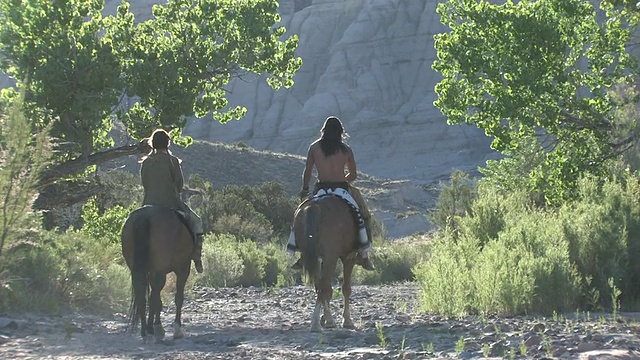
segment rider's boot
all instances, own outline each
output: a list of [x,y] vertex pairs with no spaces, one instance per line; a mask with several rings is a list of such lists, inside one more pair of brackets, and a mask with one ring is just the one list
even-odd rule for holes
[[360,247],[358,251],[357,255],[355,259],[355,263],[362,266],[366,270],[372,271],[376,269],[375,268],[368,255],[372,247],[372,241],[370,223],[369,219],[364,219],[365,227],[359,230],[359,234],[360,238]]
[[[297,250],[298,250],[295,241],[295,236],[293,231],[292,229],[287,245],[286,252],[290,254],[290,255],[294,255]],[[302,269],[302,257],[301,257],[290,267],[293,269],[299,270]]]
[[293,269],[297,270],[301,270],[303,267],[302,256],[290,267]]
[[366,250],[359,250],[357,254],[355,259],[355,263],[362,266],[365,270],[371,271],[375,270],[375,268],[370,258],[369,257],[369,252],[370,248]]
[[192,259],[193,259],[196,270],[199,274],[203,272],[202,259],[202,250],[203,238],[203,234],[196,234],[194,244],[194,248],[192,254]]

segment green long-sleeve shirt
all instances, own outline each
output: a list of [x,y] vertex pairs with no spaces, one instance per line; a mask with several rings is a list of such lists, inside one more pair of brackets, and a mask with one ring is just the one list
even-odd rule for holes
[[157,205],[166,206],[175,209],[182,209],[182,202],[180,198],[180,193],[183,189],[184,181],[179,159],[171,154],[157,152],[148,156],[142,163],[140,173],[142,182],[144,189],[144,196],[143,205]]

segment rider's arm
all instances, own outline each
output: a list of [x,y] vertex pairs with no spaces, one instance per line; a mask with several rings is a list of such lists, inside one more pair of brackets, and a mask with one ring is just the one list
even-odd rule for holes
[[303,190],[308,190],[314,165],[315,165],[315,163],[312,150],[312,146],[310,146],[308,151],[305,168],[304,169],[302,178],[303,184]]
[[176,187],[178,194],[180,194],[183,189],[184,185],[184,181],[183,174],[180,163],[180,161],[177,157],[173,157],[171,158],[172,164],[172,170],[173,182]]
[[347,169],[347,173],[345,175],[345,181],[350,182],[354,181],[357,177],[357,173],[355,160],[353,152],[349,147],[349,153],[346,165]]

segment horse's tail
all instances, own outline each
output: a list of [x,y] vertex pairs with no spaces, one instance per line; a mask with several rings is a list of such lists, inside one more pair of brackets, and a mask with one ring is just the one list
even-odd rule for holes
[[317,204],[313,203],[305,209],[303,218],[304,222],[304,237],[302,243],[303,249],[302,253],[303,261],[303,266],[309,278],[308,281],[313,284],[319,276],[320,269],[319,264],[318,224],[318,219],[320,215],[320,208]]
[[131,329],[135,330],[138,319],[144,321],[143,317],[145,313],[149,288],[149,274],[150,252],[150,218],[143,213],[140,213],[133,224],[134,253],[133,258],[133,269],[131,270],[132,282],[132,298],[130,312],[130,321]]

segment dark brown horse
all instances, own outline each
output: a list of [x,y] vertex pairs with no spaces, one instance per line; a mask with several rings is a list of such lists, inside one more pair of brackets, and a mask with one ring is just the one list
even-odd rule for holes
[[[332,292],[331,282],[334,276],[338,259],[342,260],[343,268],[343,278],[342,291],[344,299],[343,328],[354,328],[350,313],[351,278],[355,262],[354,251],[357,247],[358,229],[356,220],[349,206],[339,197],[332,195],[329,195],[309,200],[302,204],[294,216],[294,231],[297,247],[302,251],[303,266],[310,280],[314,284],[317,295],[316,303],[311,322],[311,332],[321,331],[320,312],[322,307],[324,322],[324,327],[331,328],[337,326],[329,308]],[[318,264],[321,258],[322,264]]]
[[[153,334],[157,342],[163,340],[165,332],[160,319],[162,304],[160,293],[166,282],[166,274],[174,272],[176,276],[176,291],[175,296],[176,314],[174,324],[174,338],[184,337],[184,333],[181,323],[181,312],[184,299],[184,290],[190,271],[193,242],[191,233],[186,226],[180,219],[174,210],[160,206],[145,206],[132,212],[124,224],[121,237],[122,243],[122,251],[126,262],[131,272],[132,286],[132,297],[130,318],[132,331],[136,326],[139,320],[141,325],[141,335],[144,340],[147,334]],[[149,304],[147,321],[145,323],[145,315],[147,311],[147,300]]]

